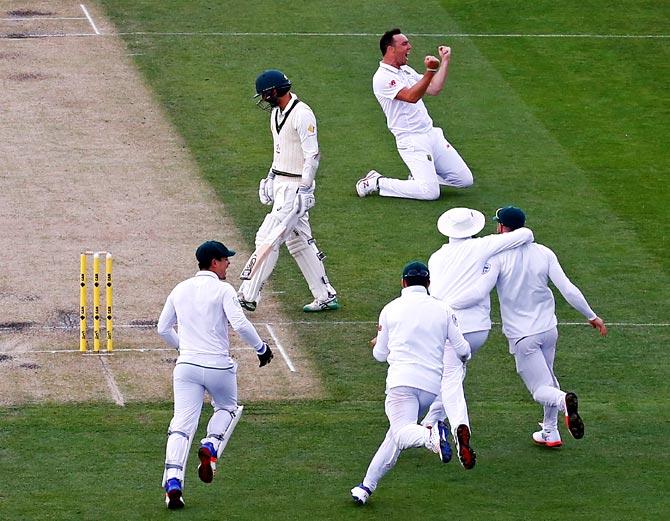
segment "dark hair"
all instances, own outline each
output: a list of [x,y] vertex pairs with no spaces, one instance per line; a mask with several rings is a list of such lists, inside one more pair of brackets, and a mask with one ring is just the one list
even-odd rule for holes
[[409,276],[402,279],[406,282],[406,287],[413,286],[422,286],[428,288],[430,284],[430,280],[428,276]]
[[393,28],[383,34],[380,40],[380,48],[382,56],[384,56],[388,47],[393,45],[393,40],[394,36],[402,33],[401,29],[397,28]]
[[[210,258],[209,261],[199,261],[198,264],[199,270],[203,271],[204,270],[208,270],[211,266],[211,265],[213,258]],[[219,260],[221,259],[216,259]]]

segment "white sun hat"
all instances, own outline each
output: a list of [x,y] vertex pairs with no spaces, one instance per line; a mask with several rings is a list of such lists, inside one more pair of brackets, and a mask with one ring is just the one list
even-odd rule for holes
[[479,211],[467,208],[451,208],[440,216],[437,222],[437,228],[443,235],[454,238],[463,238],[470,237],[478,233],[484,228],[486,220],[485,216]]

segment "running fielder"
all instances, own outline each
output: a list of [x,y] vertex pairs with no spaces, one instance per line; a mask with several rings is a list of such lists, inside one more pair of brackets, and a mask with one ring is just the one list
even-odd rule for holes
[[[517,371],[535,401],[543,406],[544,415],[540,430],[532,434],[534,443],[548,447],[560,447],[562,443],[557,421],[558,412],[563,411],[568,430],[575,439],[584,437],[584,424],[578,412],[578,399],[575,393],[561,390],[553,369],[558,336],[554,297],[548,285],[550,280],[570,305],[582,314],[603,337],[607,334],[607,329],[602,319],[593,312],[580,290],[567,278],[554,252],[543,245],[530,243],[494,256],[487,263],[477,284],[470,290],[461,293],[460,297],[450,301],[453,307],[462,309],[479,300],[495,286],[499,297],[503,332],[508,340],[509,351],[515,358]],[[509,206],[497,211],[495,217],[498,233],[509,234],[525,225],[525,213],[518,208]]]
[[437,421],[432,426],[417,425],[418,416],[429,407],[439,392],[442,370],[442,360],[446,349],[455,350],[455,355],[464,360],[470,356],[470,348],[461,333],[452,310],[445,304],[427,294],[430,280],[428,268],[422,262],[413,262],[406,265],[403,271],[401,296],[385,306],[379,315],[378,334],[374,343],[373,354],[376,360],[388,363],[389,367],[386,382],[385,410],[390,426],[385,438],[370,463],[363,481],[351,489],[352,499],[358,504],[365,504],[380,480],[395,464],[402,450],[413,447],[424,447],[438,454],[445,464],[451,459],[451,450],[448,443],[448,430],[442,421]]
[[[199,459],[198,474],[202,482],[211,483],[216,470],[216,463],[229,439],[243,409],[237,403],[237,363],[230,357],[228,330],[229,324],[247,344],[256,350],[261,368],[272,360],[273,354],[268,344],[262,341],[253,325],[248,321],[237,300],[234,288],[225,281],[229,259],[236,253],[217,241],[207,241],[196,249],[199,270],[194,276],[178,284],[169,295],[158,320],[158,332],[165,341],[180,352],[173,372],[174,414],[169,426],[163,479],[166,505],[170,509],[184,508],[183,488],[187,458],[200,417],[205,391],[212,397],[213,414],[208,423],[206,437],[202,439],[198,454]],[[173,327],[178,324],[178,333]]]
[[[266,177],[260,181],[259,196],[261,203],[272,206],[271,212],[267,214],[256,235],[256,250],[268,244],[273,245],[264,260],[252,273],[250,280],[243,280],[238,295],[240,304],[249,311],[254,311],[258,304],[263,286],[272,273],[277,261],[280,245],[285,242],[289,252],[297,263],[315,300],[303,307],[304,312],[315,312],[340,309],[336,291],[328,280],[323,262],[325,254],[319,250],[312,236],[308,212],[315,204],[315,177],[319,162],[319,150],[315,117],[310,107],[290,92],[292,82],[279,70],[266,70],[256,78],[256,91],[260,107],[270,109],[270,128],[273,136],[274,152],[272,165]],[[277,228],[289,224],[279,240],[271,241]]]
[[[437,223],[438,231],[449,238],[448,242],[430,256],[428,265],[431,275],[430,291],[432,296],[448,303],[477,282],[488,259],[495,254],[532,242],[533,234],[528,228],[520,228],[509,233],[475,237],[484,227],[486,219],[481,212],[467,208],[452,208],[441,215]],[[422,422],[425,426],[444,419],[445,412],[451,426],[460,462],[467,469],[474,468],[476,455],[469,442],[471,434],[467,406],[462,385],[466,372],[466,365],[448,348],[445,353],[441,392]],[[491,326],[489,293],[467,308],[454,310],[463,335],[470,345],[473,357],[487,340]]]

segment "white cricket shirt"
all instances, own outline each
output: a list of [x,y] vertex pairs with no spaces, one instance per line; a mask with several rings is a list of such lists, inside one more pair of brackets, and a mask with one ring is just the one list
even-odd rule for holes
[[[245,342],[259,351],[264,344],[255,329],[245,316],[237,298],[236,292],[232,285],[219,279],[216,274],[210,271],[198,271],[195,276],[180,283],[173,289],[167,299],[158,321],[158,333],[166,342],[179,350],[178,363],[191,363],[207,367],[224,368],[231,367],[234,363],[229,354],[228,323],[238,333]],[[176,323],[178,332],[173,329]]]
[[423,77],[408,65],[403,65],[398,69],[381,61],[379,67],[373,77],[373,91],[386,117],[388,128],[398,140],[408,134],[429,132],[433,127],[433,122],[422,100],[412,103],[396,100],[395,97],[402,88],[411,88]]
[[461,355],[469,354],[470,348],[459,328],[453,311],[443,302],[429,295],[423,286],[412,286],[402,289],[401,296],[390,302],[382,310],[379,317],[377,341],[372,354],[380,362],[388,362],[389,366],[386,382],[386,391],[394,387],[408,386],[439,394],[442,374],[444,349],[447,342]]
[[555,303],[553,294],[548,285],[550,280],[570,305],[590,320],[596,317],[580,290],[567,278],[554,252],[543,245],[532,243],[499,254],[491,258],[486,267],[483,279],[488,281],[486,285],[489,289],[496,285],[500,303],[503,332],[508,339],[515,339],[548,331],[556,326]]
[[270,126],[273,138],[274,150],[272,168],[278,171],[288,173],[299,177],[303,176],[303,167],[306,158],[313,158],[318,156],[319,150],[316,121],[314,114],[310,107],[291,93],[291,99],[283,111],[276,107],[270,113]]
[[[480,279],[486,261],[495,254],[534,241],[533,232],[527,228],[521,228],[508,233],[495,234],[477,238],[449,238],[449,242],[432,254],[428,262],[430,277],[430,294],[449,304],[459,295],[465,292]],[[490,296],[488,292],[479,301],[464,309],[454,309],[462,332],[466,333],[491,329],[490,308]]]

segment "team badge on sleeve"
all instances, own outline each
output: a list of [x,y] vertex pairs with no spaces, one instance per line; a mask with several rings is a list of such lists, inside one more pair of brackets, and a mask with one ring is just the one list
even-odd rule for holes
[[458,323],[457,320],[456,315],[452,313],[451,318],[454,324],[454,325],[458,327]]
[[307,130],[310,134],[314,134],[316,130],[316,126],[310,123],[307,128]]
[[482,270],[482,274],[485,274],[489,272],[491,268],[491,267],[490,263],[486,262]]

